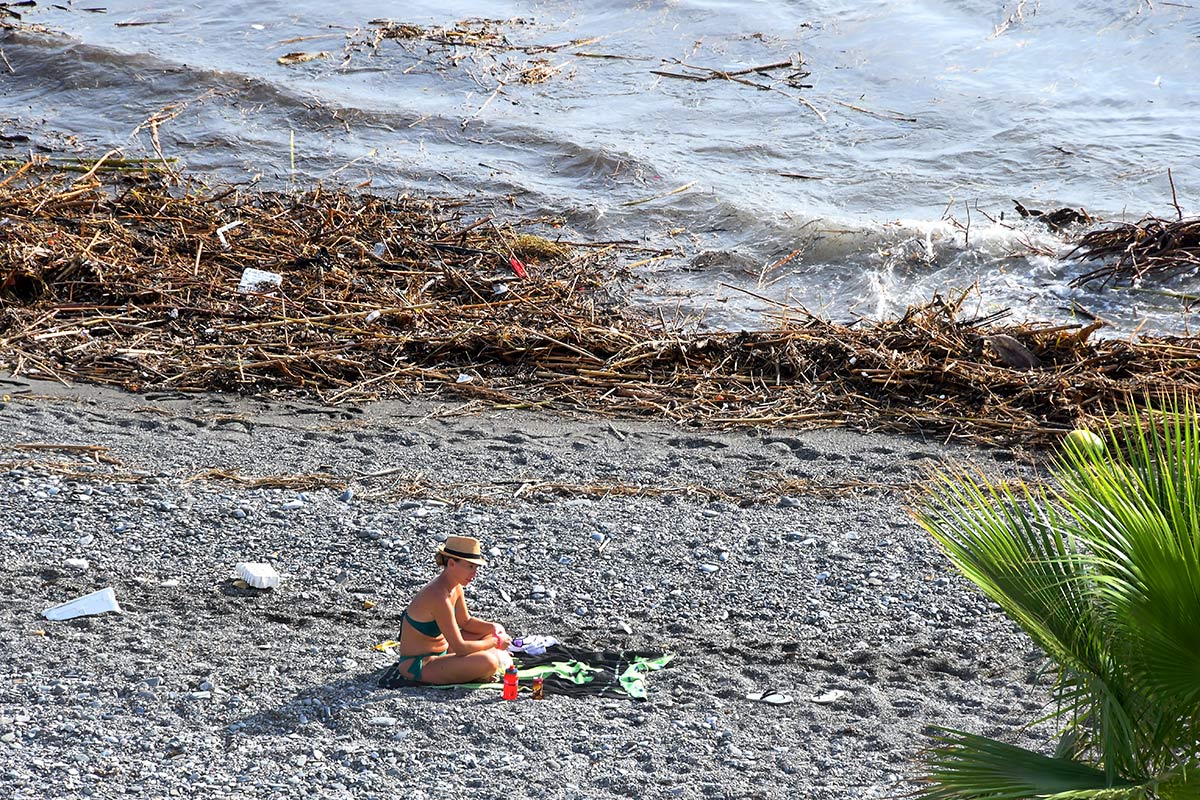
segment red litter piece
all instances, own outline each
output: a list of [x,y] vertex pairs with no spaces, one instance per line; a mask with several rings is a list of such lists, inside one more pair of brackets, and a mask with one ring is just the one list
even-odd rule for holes
[[521,261],[514,256],[510,256],[510,264],[515,274],[520,278],[526,278],[527,274],[525,266]]

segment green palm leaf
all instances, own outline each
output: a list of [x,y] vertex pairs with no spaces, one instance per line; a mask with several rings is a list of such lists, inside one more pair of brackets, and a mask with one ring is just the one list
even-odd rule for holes
[[1049,800],[1071,800],[1089,798],[1117,800],[1133,800],[1147,797],[1148,784],[1144,781],[1124,782],[1110,786],[1103,771],[1070,759],[1051,757],[985,737],[949,729],[940,729],[926,759],[929,771],[922,786],[915,794],[925,800],[1028,800],[1032,798],[1045,798]]
[[[1055,798],[1200,797],[1191,776],[1200,773],[1200,486],[1200,424],[1193,399],[1169,398],[1162,410],[1131,413],[1127,421],[1110,429],[1105,456],[1067,450],[1052,472],[1060,489],[1042,490],[992,483],[982,476],[952,471],[933,480],[914,516],[941,545],[957,568],[1005,611],[1047,654],[1058,673],[1050,719],[1059,718],[1076,743],[1075,760],[1044,756],[983,737],[946,731],[931,752],[925,797],[1000,800],[1039,797]],[[1158,783],[1140,776],[1160,775]]]
[[1088,581],[1089,560],[1072,545],[1073,520],[1059,509],[1045,492],[1036,492],[1026,487],[995,486],[978,477],[960,473],[943,477],[930,490],[925,506],[918,511],[918,520],[943,547],[955,565],[1030,635],[1055,663],[1059,673],[1056,687],[1057,715],[1066,718],[1066,724],[1083,726],[1080,737],[1083,746],[1097,748],[1110,754],[1104,761],[1113,780],[1131,762],[1127,755],[1140,749],[1137,727],[1128,708],[1129,689],[1122,671],[1115,669],[1108,647],[1111,637]]

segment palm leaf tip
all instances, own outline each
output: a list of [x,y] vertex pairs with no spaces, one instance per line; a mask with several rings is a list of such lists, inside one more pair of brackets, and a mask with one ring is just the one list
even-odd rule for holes
[[1113,800],[1146,797],[1147,786],[1142,781],[1109,783],[1103,770],[1070,759],[1052,757],[986,737],[950,729],[936,729],[934,740],[925,757],[927,773],[915,795],[924,800],[1074,800],[1109,798]]

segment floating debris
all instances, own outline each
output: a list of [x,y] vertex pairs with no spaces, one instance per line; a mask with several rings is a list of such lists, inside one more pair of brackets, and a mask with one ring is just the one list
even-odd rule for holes
[[1071,285],[1080,286],[1091,283],[1137,285],[1147,278],[1162,280],[1184,274],[1194,274],[1200,270],[1200,217],[1182,218],[1170,221],[1155,217],[1146,217],[1135,223],[1121,223],[1114,227],[1097,229],[1086,233],[1067,257],[1088,261],[1101,261],[1102,265],[1074,279]]
[[326,50],[318,52],[293,52],[282,55],[277,59],[277,63],[284,65],[290,65],[299,64],[311,61],[328,58],[329,54]]
[[1014,200],[1014,206],[1020,217],[1035,220],[1045,225],[1052,231],[1060,232],[1069,227],[1076,225],[1089,224],[1095,221],[1084,209],[1061,208],[1048,212],[1037,210],[1029,209],[1019,202]]

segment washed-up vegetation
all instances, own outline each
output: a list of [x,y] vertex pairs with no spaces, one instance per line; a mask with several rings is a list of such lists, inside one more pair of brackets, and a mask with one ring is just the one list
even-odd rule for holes
[[1163,280],[1182,275],[1196,275],[1200,270],[1200,217],[1180,218],[1175,220],[1147,217],[1133,223],[1121,223],[1087,232],[1071,255],[1082,260],[1097,262],[1096,266],[1074,280],[1075,286],[1092,283],[1107,284],[1139,285],[1149,278]]
[[[1194,394],[1200,386],[1200,342],[1194,337],[1148,337],[1129,341],[1094,337],[1097,326],[1009,323],[1005,313],[968,319],[955,298],[937,297],[895,319],[841,324],[782,307],[771,329],[746,332],[687,332],[633,310],[620,300],[619,245],[571,244],[497,222],[454,200],[364,195],[319,189],[296,195],[231,187],[217,191],[171,187],[160,173],[95,168],[81,174],[29,161],[0,176],[0,367],[25,375],[155,390],[302,393],[331,405],[434,392],[497,407],[554,407],[617,415],[650,414],[684,423],[717,426],[847,426],[864,430],[912,431],[995,444],[1046,443],[1089,417],[1120,410],[1128,395]],[[248,285],[247,268],[276,277]]]

